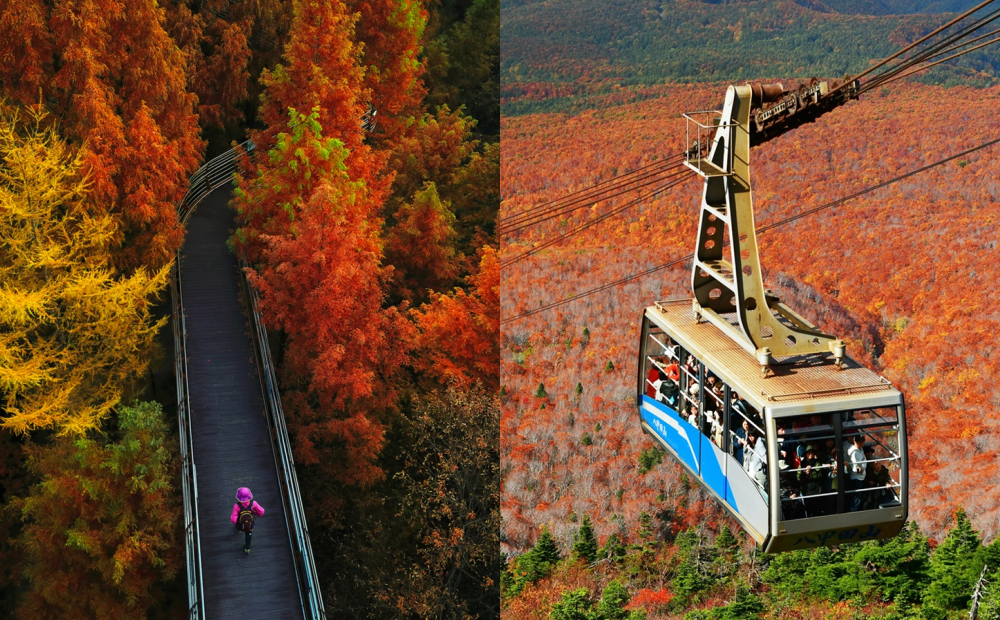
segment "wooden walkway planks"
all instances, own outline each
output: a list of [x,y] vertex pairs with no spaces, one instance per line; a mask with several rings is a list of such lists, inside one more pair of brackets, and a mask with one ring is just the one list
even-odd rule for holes
[[[234,213],[228,206],[232,186],[226,185],[210,194],[189,218],[180,267],[186,327],[194,461],[198,479],[198,500],[205,614],[207,619],[252,617],[281,619],[304,618],[267,422],[246,315],[241,301],[236,258],[225,245],[234,224]],[[243,534],[236,532],[229,519],[238,486],[248,486],[267,514],[256,522],[250,556],[243,555]]]

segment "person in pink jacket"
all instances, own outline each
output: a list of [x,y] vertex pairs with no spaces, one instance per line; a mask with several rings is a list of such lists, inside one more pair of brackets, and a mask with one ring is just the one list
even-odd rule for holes
[[252,494],[249,488],[245,487],[240,487],[237,491],[236,498],[238,502],[234,504],[231,516],[231,521],[236,528],[237,533],[241,531],[245,533],[245,538],[244,553],[249,555],[255,514],[257,516],[263,516],[265,511],[253,498]]

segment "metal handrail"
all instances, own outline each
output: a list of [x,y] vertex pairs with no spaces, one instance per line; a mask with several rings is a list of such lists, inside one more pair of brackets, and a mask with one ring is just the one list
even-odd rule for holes
[[261,371],[262,385],[268,412],[276,431],[277,447],[281,457],[280,475],[289,499],[288,514],[292,517],[293,527],[290,532],[295,534],[294,547],[298,551],[297,558],[301,563],[304,575],[305,596],[309,606],[304,605],[304,611],[311,620],[321,620],[327,618],[319,587],[319,578],[315,563],[291,446],[265,327],[259,309],[259,292],[250,285],[245,276],[248,265],[245,254],[240,252],[240,263],[242,278],[253,323],[251,332],[254,337]]
[[[235,163],[236,149],[230,149],[207,162],[193,174],[189,181],[188,189],[178,208],[180,222],[184,223],[197,205],[213,191],[231,180],[232,175],[236,170]],[[246,140],[237,147],[247,153],[253,152],[255,146],[251,140]]]
[[171,289],[173,328],[175,351],[175,374],[177,386],[177,408],[182,470],[182,491],[184,511],[186,560],[188,573],[189,620],[200,620],[204,618],[204,593],[200,544],[200,528],[197,509],[197,477],[194,463],[189,408],[188,374],[186,348],[186,322],[184,316],[178,251],[172,271]]
[[[240,253],[241,280],[246,290],[254,326],[252,331],[256,353],[262,367],[261,380],[269,417],[277,445],[276,458],[279,481],[288,497],[286,514],[293,518],[289,530],[290,544],[297,557],[295,567],[304,617],[313,620],[325,620],[326,616],[293,457],[269,347],[259,311],[259,295],[245,279],[246,259]],[[171,289],[175,346],[175,375],[177,379],[179,432],[181,447],[187,565],[189,574],[188,589],[190,620],[204,620],[204,596],[197,503],[197,481],[191,432],[186,345],[186,328],[180,270],[180,254],[178,250],[172,274]],[[236,149],[231,149],[210,160],[191,176],[187,192],[178,206],[179,221],[183,224],[201,201],[213,191],[229,182],[236,171]],[[237,147],[247,153],[254,151],[254,143],[248,139]]]

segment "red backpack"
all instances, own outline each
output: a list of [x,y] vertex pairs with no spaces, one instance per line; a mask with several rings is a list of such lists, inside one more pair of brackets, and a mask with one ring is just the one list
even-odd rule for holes
[[251,532],[254,524],[254,515],[252,510],[253,500],[251,500],[245,508],[240,504],[237,523],[239,530],[243,532]]

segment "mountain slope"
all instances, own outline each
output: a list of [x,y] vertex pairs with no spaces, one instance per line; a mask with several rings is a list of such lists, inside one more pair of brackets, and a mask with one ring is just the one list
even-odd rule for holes
[[[757,79],[783,75],[802,78],[856,74],[946,21],[941,15],[874,15],[845,13],[889,13],[908,8],[932,10],[936,6],[956,9],[964,5],[911,5],[875,0],[844,0],[818,1],[765,0],[720,4],[676,0],[649,0],[641,3],[624,0],[555,0],[543,3],[506,4],[501,16],[501,77],[507,85],[538,82],[555,83],[588,83],[611,80],[619,84],[652,84],[675,80],[689,82]],[[926,80],[945,83],[972,78],[989,81],[1000,68],[1000,52],[993,46],[958,59],[955,67],[942,66],[931,71]]]

